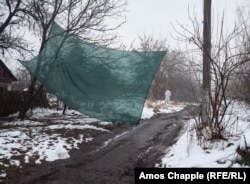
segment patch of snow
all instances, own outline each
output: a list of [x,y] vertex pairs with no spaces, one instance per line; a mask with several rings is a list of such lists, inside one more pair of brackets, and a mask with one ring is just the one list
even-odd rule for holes
[[184,109],[186,105],[187,104],[181,103],[177,104],[172,101],[168,104],[164,104],[166,103],[163,101],[157,100],[159,101],[148,101],[146,102],[144,107],[142,113],[141,119],[148,119],[155,115],[157,113],[171,113],[180,111]]
[[113,122],[100,122],[97,124],[101,125],[105,125],[103,126],[109,125],[113,124],[111,123]]
[[[194,130],[195,123],[194,119],[187,122],[187,128],[185,132],[174,145],[166,150],[166,155],[162,159],[160,164],[156,164],[156,167],[220,167],[247,167],[245,166],[241,166],[233,161],[239,156],[236,151],[238,147],[244,148],[246,144],[245,145],[245,141],[249,147],[250,143],[250,123],[249,119],[250,109],[247,105],[236,103],[232,106],[231,106],[225,119],[228,126],[226,131],[230,132],[230,138],[226,141],[219,141],[210,145],[206,145],[207,149],[203,149],[199,144],[204,144],[199,141],[196,135],[195,128]],[[228,124],[229,120],[234,123]]]
[[141,118],[144,119],[148,119],[152,117],[155,113],[154,113],[152,108],[144,107],[143,110]]
[[239,147],[240,149],[244,149],[248,148],[249,150],[250,146],[250,129],[247,129],[244,134],[245,135],[242,135],[240,140]]
[[20,166],[20,161],[18,160],[10,160],[10,163],[11,165]]
[[68,124],[66,125],[51,125],[46,127],[49,129],[72,129],[70,130],[75,129],[90,129],[102,131],[109,131],[103,128],[98,127],[91,125],[85,124],[87,125],[74,125]]

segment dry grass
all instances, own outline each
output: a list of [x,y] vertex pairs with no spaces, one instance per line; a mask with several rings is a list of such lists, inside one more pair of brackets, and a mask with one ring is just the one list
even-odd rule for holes
[[147,101],[146,103],[146,107],[151,108],[152,108],[154,113],[156,113],[160,112],[160,109],[162,109],[166,107],[166,104],[164,102],[160,101]]

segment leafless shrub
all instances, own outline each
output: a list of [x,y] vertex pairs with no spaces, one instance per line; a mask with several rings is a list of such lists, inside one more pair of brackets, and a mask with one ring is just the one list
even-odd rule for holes
[[[249,63],[249,56],[250,52],[245,50],[241,49],[245,42],[236,41],[244,30],[244,24],[236,25],[231,33],[225,33],[224,28],[224,18],[222,17],[221,23],[217,27],[212,40],[212,52],[210,57],[211,77],[211,85],[208,96],[209,100],[208,109],[208,122],[204,123],[201,118],[196,118],[196,129],[197,135],[204,146],[207,142],[212,142],[218,140],[227,140],[228,135],[227,128],[230,124],[230,120],[225,118],[229,108],[233,103],[235,99],[232,95],[231,91],[229,91],[229,84],[231,84],[234,78],[236,71],[241,67]],[[187,28],[180,24],[181,30],[183,31],[177,31],[180,35],[181,40],[192,46],[188,46],[197,49],[190,50],[190,55],[198,51],[198,55],[202,56],[202,52],[204,49],[202,35],[199,24],[196,18],[190,18],[193,26],[193,31],[188,30]],[[194,67],[195,71],[192,71],[198,73],[197,79],[200,79],[202,68],[202,64],[191,60],[191,63]],[[198,95],[198,103],[202,104],[202,101]],[[199,117],[201,117],[201,112],[199,112]],[[231,120],[234,121],[234,117]]]

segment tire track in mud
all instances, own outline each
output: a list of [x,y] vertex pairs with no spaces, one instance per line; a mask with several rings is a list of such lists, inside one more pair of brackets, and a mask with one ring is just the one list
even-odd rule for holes
[[33,168],[28,168],[26,172],[27,174],[20,173],[11,179],[6,183],[41,184],[117,184],[134,183],[134,167],[154,167],[155,165],[165,153],[168,147],[175,143],[184,128],[184,122],[190,119],[189,113],[187,112],[187,108],[181,111],[169,114],[158,114],[150,119],[144,120],[137,126],[121,125],[111,134],[104,133],[97,136],[90,144],[81,146],[79,150],[71,151],[69,159],[62,160],[58,160],[54,162],[42,164]]

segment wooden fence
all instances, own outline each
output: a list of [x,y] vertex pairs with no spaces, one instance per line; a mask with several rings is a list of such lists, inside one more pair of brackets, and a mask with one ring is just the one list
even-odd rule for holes
[[[21,109],[24,102],[25,96],[26,94],[27,96],[27,92],[21,91],[23,92],[17,91],[9,91],[3,90],[1,91],[0,92],[0,117],[4,117],[17,112]],[[46,92],[42,90],[36,97],[33,103],[31,108],[40,107],[48,107],[49,105],[46,95]]]

